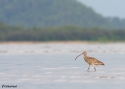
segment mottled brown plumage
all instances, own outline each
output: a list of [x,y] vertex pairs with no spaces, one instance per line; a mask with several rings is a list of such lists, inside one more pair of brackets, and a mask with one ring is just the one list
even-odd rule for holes
[[76,57],[75,60],[81,55],[84,54],[84,59],[89,65],[87,72],[89,69],[91,64],[94,68],[96,72],[95,64],[96,65],[104,65],[104,63],[96,59],[97,58],[89,57],[87,56],[87,52],[85,50],[84,52]]

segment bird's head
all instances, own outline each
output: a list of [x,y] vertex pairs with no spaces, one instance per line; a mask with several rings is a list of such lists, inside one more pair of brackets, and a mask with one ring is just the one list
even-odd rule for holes
[[81,54],[87,55],[87,52],[85,51]]
[[84,52],[76,57],[75,60],[80,56],[84,54],[85,57],[87,54],[87,52],[85,50]]

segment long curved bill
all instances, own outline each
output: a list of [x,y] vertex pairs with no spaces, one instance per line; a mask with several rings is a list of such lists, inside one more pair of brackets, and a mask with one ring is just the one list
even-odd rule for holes
[[75,60],[80,56],[83,54],[83,53],[79,55],[75,58]]

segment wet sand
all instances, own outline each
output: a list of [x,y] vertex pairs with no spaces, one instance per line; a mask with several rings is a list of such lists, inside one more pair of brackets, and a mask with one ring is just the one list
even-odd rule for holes
[[[17,89],[41,89],[39,88],[46,89],[124,89],[125,87],[125,54],[125,43],[105,43],[107,44],[99,43],[88,43],[80,42],[76,43],[68,42],[61,42],[57,44],[56,42],[49,43],[47,42],[43,43],[35,42],[26,43],[28,42],[15,43],[11,42],[9,43],[0,43],[0,85],[6,84],[7,85],[17,85]],[[105,66],[96,66],[97,71],[95,73],[93,67],[90,67],[90,72],[87,72],[88,64],[83,60],[83,56],[79,57],[76,61],[75,57],[81,53],[81,52],[86,51],[88,52],[88,56],[94,57],[101,61],[105,63]]]

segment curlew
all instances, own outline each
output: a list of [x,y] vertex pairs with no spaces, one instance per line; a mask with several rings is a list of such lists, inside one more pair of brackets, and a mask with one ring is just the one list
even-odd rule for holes
[[95,64],[96,65],[104,65],[104,63],[96,59],[97,58],[89,57],[87,56],[87,52],[85,50],[84,52],[76,57],[75,60],[81,55],[84,54],[84,59],[89,65],[87,72],[89,69],[91,64],[94,68],[96,72]]

